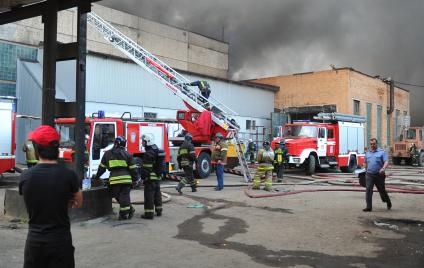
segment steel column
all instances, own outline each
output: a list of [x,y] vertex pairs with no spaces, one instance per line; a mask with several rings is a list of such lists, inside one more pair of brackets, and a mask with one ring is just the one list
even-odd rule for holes
[[55,88],[56,80],[56,64],[57,42],[57,1],[53,0],[48,0],[46,8],[43,15],[44,29],[43,73],[42,107],[42,124],[54,126],[55,104],[55,96],[56,92]]
[[78,7],[77,30],[77,49],[76,72],[76,107],[77,105],[76,113],[76,157],[75,159],[76,171],[81,181],[84,177],[85,151],[85,130],[84,126],[85,118],[86,86],[86,52],[87,46],[86,42],[87,34],[87,7],[80,6]]

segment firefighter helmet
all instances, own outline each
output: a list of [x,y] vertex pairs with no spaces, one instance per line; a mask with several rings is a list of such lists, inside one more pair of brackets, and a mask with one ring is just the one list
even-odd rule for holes
[[142,137],[142,142],[143,140],[146,144],[146,146],[152,146],[154,144],[153,139],[153,137],[152,136],[147,134],[143,134]]
[[268,141],[264,141],[263,144],[264,149],[265,148],[269,148],[270,146],[270,142]]
[[215,136],[215,138],[219,138],[217,139],[222,140],[224,137],[222,133],[218,132]]
[[126,147],[126,143],[127,143],[126,139],[122,136],[118,136],[117,138],[116,136],[114,143],[116,147]]
[[187,133],[184,138],[185,138],[185,141],[190,142],[192,142],[193,138],[191,134]]

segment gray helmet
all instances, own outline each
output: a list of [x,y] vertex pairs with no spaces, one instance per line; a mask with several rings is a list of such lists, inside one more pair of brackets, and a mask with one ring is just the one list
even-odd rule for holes
[[192,142],[193,138],[191,134],[187,133],[184,137],[185,141]]
[[215,138],[217,138],[221,140],[224,138],[223,134],[219,132],[219,134],[218,132],[215,136]]

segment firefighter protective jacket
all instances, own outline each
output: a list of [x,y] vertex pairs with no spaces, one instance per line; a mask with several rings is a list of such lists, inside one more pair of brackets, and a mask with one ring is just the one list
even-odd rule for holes
[[144,181],[153,180],[161,180],[161,177],[156,173],[155,168],[155,164],[157,163],[158,157],[158,151],[159,151],[158,147],[154,144],[154,145],[145,147],[145,153],[144,153],[142,158],[141,173],[141,177]]
[[32,141],[28,141],[25,143],[24,144],[22,149],[24,153],[25,151],[26,157],[26,162],[29,164],[34,164],[38,163],[38,161],[36,157],[35,150]]
[[103,156],[96,175],[97,180],[106,170],[106,169],[110,171],[109,183],[110,185],[119,184],[131,184],[132,182],[137,180],[137,166],[138,165],[134,164],[132,155],[125,150],[124,148],[120,147],[115,147],[110,150],[105,152]]
[[280,146],[276,148],[274,152],[275,156],[274,161],[275,164],[279,164],[280,165],[286,162],[286,160],[288,152],[287,147],[283,146]]
[[218,142],[219,143],[213,142],[212,149],[212,164],[218,164],[218,160],[221,164],[225,165],[227,160],[227,155],[228,147],[227,143],[223,140],[222,140]]
[[179,164],[179,166],[183,167],[188,166],[192,166],[194,161],[196,160],[196,157],[194,145],[190,142],[184,141],[184,142],[181,146],[178,151],[178,155],[177,159]]

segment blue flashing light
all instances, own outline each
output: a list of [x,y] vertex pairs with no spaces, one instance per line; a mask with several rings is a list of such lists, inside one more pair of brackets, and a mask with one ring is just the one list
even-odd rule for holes
[[101,110],[99,110],[98,113],[98,118],[105,118],[105,111]]

